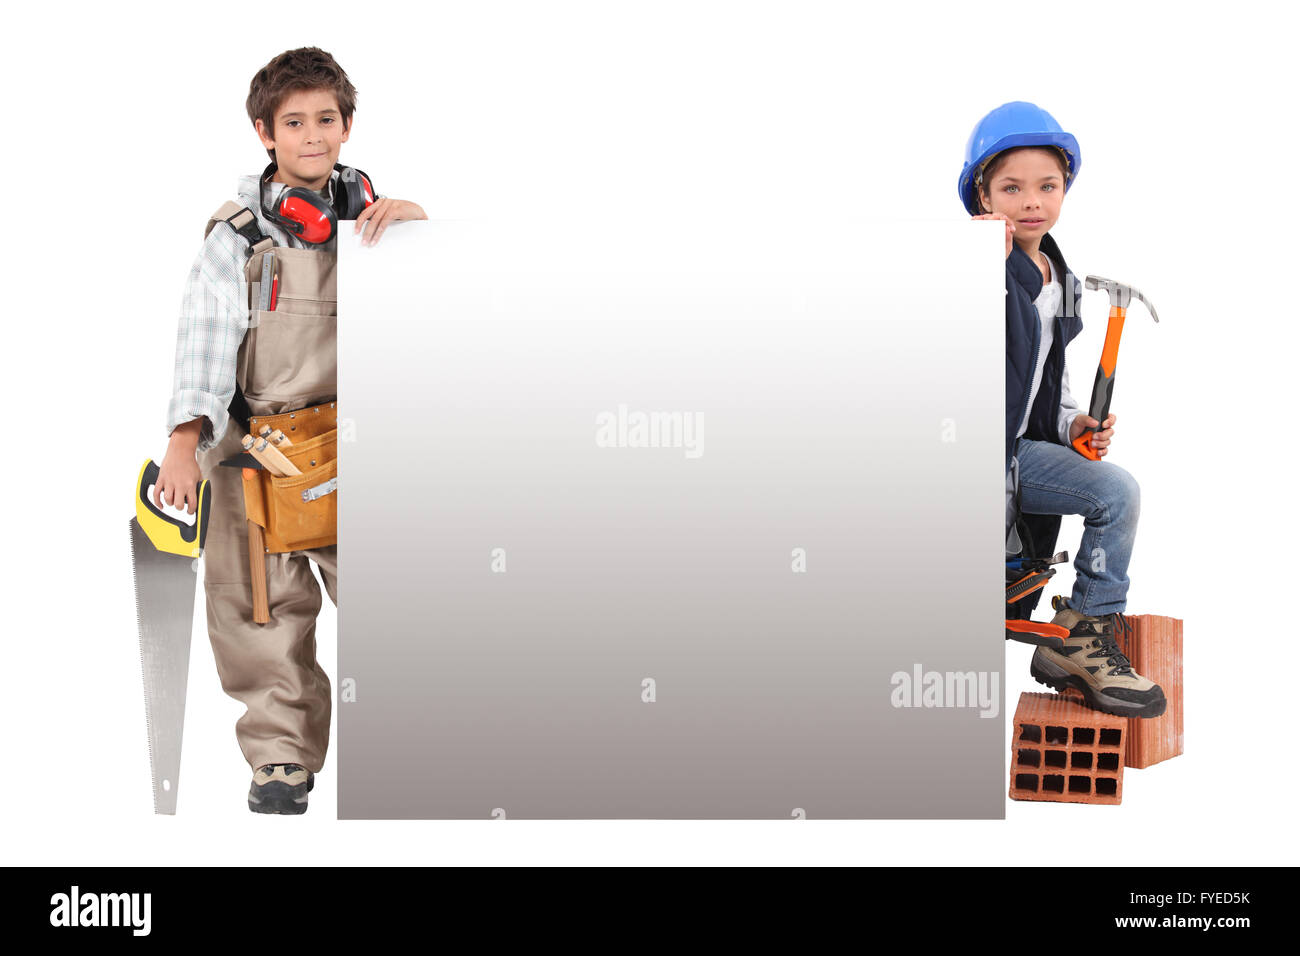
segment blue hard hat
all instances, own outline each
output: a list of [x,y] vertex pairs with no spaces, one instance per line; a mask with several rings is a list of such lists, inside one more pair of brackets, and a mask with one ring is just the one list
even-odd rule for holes
[[959,195],[968,212],[977,216],[982,210],[977,201],[975,178],[987,160],[1003,150],[1025,146],[1045,146],[1058,148],[1066,155],[1068,171],[1065,187],[1067,193],[1081,166],[1081,157],[1078,144],[1074,137],[1065,131],[1048,112],[1031,103],[1016,101],[1004,104],[990,112],[975,125],[966,147],[966,159],[958,183]]

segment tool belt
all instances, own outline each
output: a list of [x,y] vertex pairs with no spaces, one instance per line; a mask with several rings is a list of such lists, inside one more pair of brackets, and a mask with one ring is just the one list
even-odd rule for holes
[[246,517],[264,529],[265,553],[279,553],[330,546],[337,543],[337,402],[328,402],[294,411],[268,416],[251,416],[248,421],[250,434],[256,438],[268,429],[281,432],[293,444],[277,446],[279,450],[302,474],[278,477],[264,469],[245,469],[242,475]]

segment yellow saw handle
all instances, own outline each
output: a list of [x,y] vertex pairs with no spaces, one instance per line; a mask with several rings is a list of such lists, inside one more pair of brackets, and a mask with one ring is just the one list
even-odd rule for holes
[[156,484],[161,468],[151,459],[146,459],[139,474],[136,497],[136,518],[141,528],[157,550],[187,557],[199,557],[205,543],[211,506],[211,488],[208,479],[201,480],[197,491],[198,502],[195,522],[191,524],[160,511],[148,495],[149,486]]

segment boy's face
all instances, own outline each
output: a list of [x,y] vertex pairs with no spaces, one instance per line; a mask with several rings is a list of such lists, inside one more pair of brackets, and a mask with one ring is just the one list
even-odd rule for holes
[[279,169],[273,180],[293,186],[318,190],[324,188],[337,161],[341,144],[347,141],[350,130],[345,130],[335,94],[326,90],[297,91],[287,96],[276,111],[273,130],[267,130],[261,118],[256,121],[256,128],[265,148],[274,149]]
[[1028,148],[1015,151],[1001,164],[988,184],[989,194],[980,198],[986,212],[1004,214],[1016,224],[1016,242],[1037,240],[1054,226],[1059,217],[1066,185],[1057,153],[1044,149]]

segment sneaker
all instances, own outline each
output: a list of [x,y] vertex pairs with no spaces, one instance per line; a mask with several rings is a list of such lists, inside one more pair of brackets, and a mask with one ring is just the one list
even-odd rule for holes
[[303,814],[307,808],[308,794],[314,786],[314,774],[297,763],[263,765],[255,771],[248,797],[249,808],[252,812],[276,814]]
[[1133,671],[1130,663],[1120,650],[1114,638],[1115,615],[1100,617],[1084,616],[1069,608],[1059,610],[1052,623],[1070,631],[1059,651],[1041,646],[1036,649],[1031,661],[1030,674],[1039,682],[1061,692],[1070,686],[1081,692],[1088,706],[1104,712],[1126,717],[1148,718],[1161,716],[1168,704],[1160,686]]

